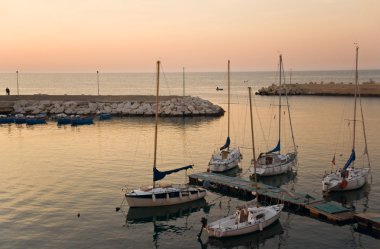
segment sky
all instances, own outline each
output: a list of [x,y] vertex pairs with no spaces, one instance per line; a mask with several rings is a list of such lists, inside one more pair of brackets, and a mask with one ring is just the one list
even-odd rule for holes
[[21,0],[0,0],[0,72],[13,72],[17,70],[24,72],[92,72],[98,70],[102,72],[154,72],[156,60],[161,60],[166,71],[180,72],[184,66],[187,71],[225,71],[227,59],[231,59],[231,71],[257,71],[276,70],[279,53],[283,55],[285,69],[300,70],[323,70],[352,69],[354,62],[354,42],[360,45],[359,60],[359,69],[380,69],[380,1],[376,0],[189,0]]

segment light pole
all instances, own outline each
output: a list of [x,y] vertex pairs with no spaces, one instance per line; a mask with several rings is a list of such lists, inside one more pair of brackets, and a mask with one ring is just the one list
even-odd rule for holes
[[16,73],[16,77],[17,89],[17,95],[19,95],[19,85],[18,80],[19,82],[18,78],[18,74],[19,72],[17,69]]
[[97,79],[98,91],[98,97],[99,95],[99,71],[96,71],[97,75]]

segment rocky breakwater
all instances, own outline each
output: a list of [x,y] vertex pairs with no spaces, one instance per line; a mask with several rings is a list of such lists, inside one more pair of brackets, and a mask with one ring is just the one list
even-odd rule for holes
[[[54,116],[57,114],[64,113],[68,115],[95,115],[101,113],[109,113],[114,116],[151,116],[155,115],[156,109],[156,105],[154,101],[149,100],[141,101],[135,100],[112,102],[84,101],[72,100],[68,101],[58,100],[16,100],[13,105],[14,113],[31,114],[35,115],[38,114],[45,113],[50,116]],[[159,102],[159,115],[172,117],[181,116],[220,116],[224,114],[224,110],[219,106],[215,105],[209,101],[196,97],[186,96],[188,97],[175,97],[165,100]]]
[[[309,82],[311,83],[299,84],[288,84],[281,86],[281,91],[284,95],[285,91],[289,95],[305,95],[328,96],[353,96],[355,93],[355,85],[352,83],[336,83],[332,82],[328,83],[323,83]],[[361,96],[372,97],[380,97],[380,84],[372,82],[364,82],[361,84],[359,84],[359,88]],[[278,95],[280,87],[274,84],[270,86],[261,88],[256,93],[256,95]]]

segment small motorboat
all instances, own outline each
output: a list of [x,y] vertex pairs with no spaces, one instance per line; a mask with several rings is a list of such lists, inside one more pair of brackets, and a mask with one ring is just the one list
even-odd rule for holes
[[35,116],[34,115],[30,115],[26,116],[26,125],[30,125],[43,124],[47,124],[46,119],[46,114],[39,114]]
[[110,120],[112,117],[110,113],[100,113],[98,117],[99,120]]
[[16,125],[17,124],[22,124],[26,123],[26,116],[25,118],[24,114],[16,114],[15,117],[14,121]]
[[0,115],[0,124],[9,124],[14,123],[14,117],[9,116],[5,115]]
[[223,91],[223,88],[217,87],[216,86],[216,91]]
[[71,118],[64,113],[59,113],[61,114],[57,114],[56,118],[57,122],[57,124],[58,126],[71,124]]
[[76,115],[75,116],[71,118],[71,126],[85,125],[89,125],[94,124],[93,119],[92,117]]

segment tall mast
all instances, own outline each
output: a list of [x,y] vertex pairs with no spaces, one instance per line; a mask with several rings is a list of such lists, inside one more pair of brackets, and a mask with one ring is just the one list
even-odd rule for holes
[[[279,64],[280,69],[279,74],[279,140],[278,140],[280,144],[281,136],[281,90],[282,92],[281,88],[282,74],[282,57],[281,53],[279,57],[280,63],[279,61],[280,66]],[[280,151],[279,149],[279,153],[280,155]],[[281,149],[281,146],[280,147]]]
[[[230,60],[228,60],[228,137],[230,137]],[[229,151],[229,147],[228,145],[228,149]]]
[[[157,140],[158,124],[158,120],[159,102],[159,79],[160,65],[160,61],[157,61],[157,73],[156,78],[157,82],[156,85],[156,104],[155,123],[155,128],[154,147],[154,157],[153,168],[156,168],[157,154]],[[155,188],[155,184],[154,177],[153,178],[153,188]]]
[[255,151],[254,134],[253,121],[252,108],[251,91],[251,87],[248,87],[249,91],[249,98],[250,108],[251,126],[251,130],[252,146],[253,158],[254,172],[255,178],[256,200],[257,208],[259,204],[258,195],[258,185],[257,181],[256,166],[256,158]]
[[353,143],[352,150],[355,150],[355,144],[356,126],[356,117],[357,99],[358,81],[358,51],[359,47],[357,46],[356,46],[356,59],[355,76],[355,86],[354,109],[354,116],[353,133]]

